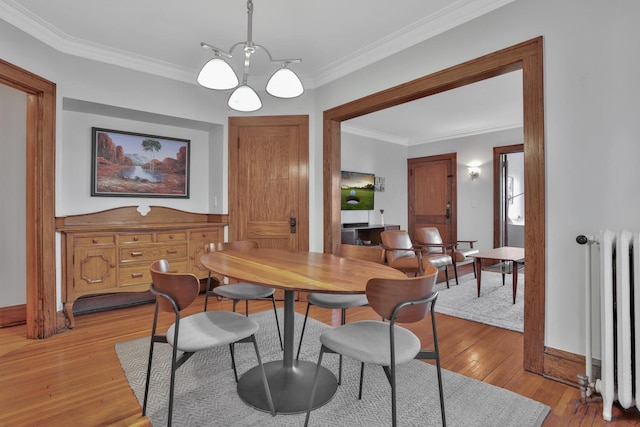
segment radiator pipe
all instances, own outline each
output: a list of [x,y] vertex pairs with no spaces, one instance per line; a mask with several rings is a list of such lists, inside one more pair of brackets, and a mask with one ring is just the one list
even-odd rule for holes
[[594,243],[598,243],[595,237],[591,236],[580,235],[576,237],[576,242],[581,245],[585,245],[585,323],[585,364],[586,374],[578,374],[578,383],[580,387],[582,400],[584,401],[593,394],[595,384],[591,383],[592,376],[592,333],[591,318],[592,314],[591,287],[591,247]]

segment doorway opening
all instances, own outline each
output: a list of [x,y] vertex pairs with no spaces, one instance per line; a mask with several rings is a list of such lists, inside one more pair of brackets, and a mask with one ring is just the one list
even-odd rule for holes
[[494,247],[511,246],[525,248],[525,206],[524,153],[524,144],[518,144],[509,146],[495,147],[493,153],[494,175]]
[[527,207],[525,236],[528,271],[528,285],[525,289],[524,352],[523,369],[539,374],[544,374],[545,286],[545,241],[544,118],[543,65],[543,37],[533,39],[484,56],[350,102],[325,111],[323,115],[323,173],[324,199],[324,252],[335,253],[340,243],[340,187],[334,183],[339,182],[341,163],[340,141],[341,133],[341,122],[370,113],[517,70],[523,70],[523,132],[526,192],[525,196]]

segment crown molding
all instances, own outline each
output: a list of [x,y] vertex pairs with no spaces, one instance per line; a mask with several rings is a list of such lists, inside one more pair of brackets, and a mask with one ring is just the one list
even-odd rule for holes
[[[439,34],[514,1],[515,0],[459,0],[433,15],[426,17],[367,46],[342,59],[324,67],[313,76],[300,76],[307,88],[316,88],[360,69]],[[60,52],[175,80],[195,84],[194,76],[199,71],[166,62],[74,38],[61,31],[12,0],[0,0],[0,15],[5,21]]]
[[198,72],[188,68],[144,56],[75,38],[61,31],[12,0],[1,0],[0,5],[0,15],[5,21],[54,49],[62,53],[93,60],[149,74],[194,84],[194,75]]
[[520,128],[524,126],[523,125],[522,121],[517,123],[497,124],[477,127],[473,128],[461,129],[444,134],[440,137],[431,137],[425,138],[409,139],[408,145],[412,146],[429,143],[439,142],[485,134]]
[[496,124],[472,128],[462,129],[449,133],[444,134],[440,137],[418,138],[414,139],[402,137],[357,126],[350,125],[343,123],[341,125],[341,132],[373,139],[404,146],[414,146],[429,143],[441,142],[450,140],[497,132],[520,128],[524,125],[519,121],[518,123],[513,123],[494,125]]
[[413,46],[501,7],[515,0],[459,0],[442,9],[437,13],[423,18],[408,26],[366,46],[346,57],[322,68],[311,78],[316,88],[329,83],[383,59]]
[[409,145],[409,139],[390,134],[356,126],[345,124],[344,121],[341,125],[341,132],[373,139],[400,145],[407,146]]

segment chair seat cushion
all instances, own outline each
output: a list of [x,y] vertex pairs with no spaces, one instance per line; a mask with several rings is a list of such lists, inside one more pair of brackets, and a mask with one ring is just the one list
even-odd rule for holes
[[[187,316],[180,320],[178,343],[178,350],[189,352],[194,352],[209,349],[218,346],[229,344],[250,336],[254,334],[259,328],[258,324],[254,321],[243,315],[227,311],[208,311],[193,315]],[[175,323],[167,331],[167,340],[169,344],[174,345],[174,333]]]
[[[392,261],[394,262],[389,262],[389,266],[405,272],[415,272],[419,271],[418,264],[418,257],[400,257],[402,258],[397,258]],[[428,261],[423,257],[423,267],[429,265]]]
[[455,251],[454,256],[456,262],[461,262],[465,261],[468,256],[478,253],[480,251],[477,249],[469,249],[467,250],[459,250]]
[[[389,323],[378,321],[357,321],[323,332],[320,337],[321,343],[331,350],[362,362],[385,366],[390,366],[390,341],[389,337],[390,327]],[[396,365],[405,363],[415,358],[421,348],[421,344],[419,338],[409,330],[395,324]]]
[[308,297],[308,302],[313,305],[325,308],[331,309],[350,308],[348,307],[364,306],[368,304],[368,301],[365,294],[339,294],[317,293],[311,293]]
[[216,295],[232,299],[241,300],[245,300],[258,299],[270,297],[274,294],[275,290],[273,288],[247,283],[239,283],[235,284],[223,285],[214,288],[213,291]]
[[450,265],[452,265],[452,259],[450,255],[443,254],[439,254],[435,255],[431,254],[426,257],[429,263],[435,267],[437,268],[441,268]]

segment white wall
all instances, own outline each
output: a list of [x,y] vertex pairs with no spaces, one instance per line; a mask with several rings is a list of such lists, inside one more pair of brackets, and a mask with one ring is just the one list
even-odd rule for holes
[[[265,106],[258,114],[309,114],[311,119],[310,150],[310,245],[313,250],[322,250],[322,112],[327,109],[541,35],[544,39],[546,198],[546,316],[545,345],[584,355],[582,249],[575,244],[575,235],[594,232],[604,227],[640,229],[640,199],[636,197],[640,171],[636,164],[640,154],[637,137],[640,133],[640,87],[635,76],[640,66],[640,56],[636,54],[640,28],[635,22],[640,14],[640,2],[633,0],[592,1],[568,0],[518,0],[486,15],[313,91],[292,102],[272,102],[265,96]],[[0,25],[0,48],[4,59],[58,83],[59,112],[64,97],[226,126],[228,112],[220,107],[224,99],[197,86],[167,80],[56,53],[2,21]],[[62,163],[64,115],[59,113],[57,119],[58,171]],[[225,181],[226,169],[215,175]],[[222,132],[224,150],[226,146],[226,132]],[[57,185],[58,195],[65,190]],[[56,206],[63,212],[68,207]]]
[[[584,354],[583,249],[575,244],[575,235],[595,232],[604,227],[640,229],[640,198],[635,197],[640,170],[636,165],[640,150],[637,140],[640,124],[636,118],[640,112],[640,88],[634,75],[640,64],[640,56],[632,54],[640,37],[640,28],[634,21],[640,14],[640,3],[632,0],[601,2],[538,0],[518,0],[495,11],[321,88],[316,93],[316,110],[321,111],[538,36],[544,36],[544,65],[546,189],[546,312],[545,345],[578,354]],[[316,135],[323,133],[319,116],[315,128]]]
[[0,205],[0,237],[3,249],[0,259],[0,269],[3,273],[0,282],[0,307],[26,304],[26,114],[27,96],[22,92],[7,86],[0,85],[0,149],[2,153],[0,157],[0,179],[2,183],[0,194],[2,201]]
[[[57,196],[57,215],[62,216],[73,215],[98,211],[125,205],[146,205],[150,206],[159,205],[191,212],[206,213],[210,211],[209,207],[210,181],[222,187],[220,177],[210,177],[209,156],[210,148],[209,133],[205,131],[121,118],[64,110],[62,117],[62,134],[63,142],[59,148],[60,160],[57,175],[59,184],[63,190]],[[91,163],[92,127],[142,133],[190,140],[190,198],[184,199],[149,198],[129,197],[91,197]],[[218,150],[221,158],[222,150]]]
[[341,148],[342,170],[370,173],[374,173],[378,177],[385,177],[385,192],[375,192],[375,211],[343,211],[343,223],[366,222],[373,224],[381,224],[381,215],[378,209],[384,209],[384,223],[389,224],[399,224],[403,230],[407,228],[407,147],[361,136],[343,132],[341,137],[342,141]]

